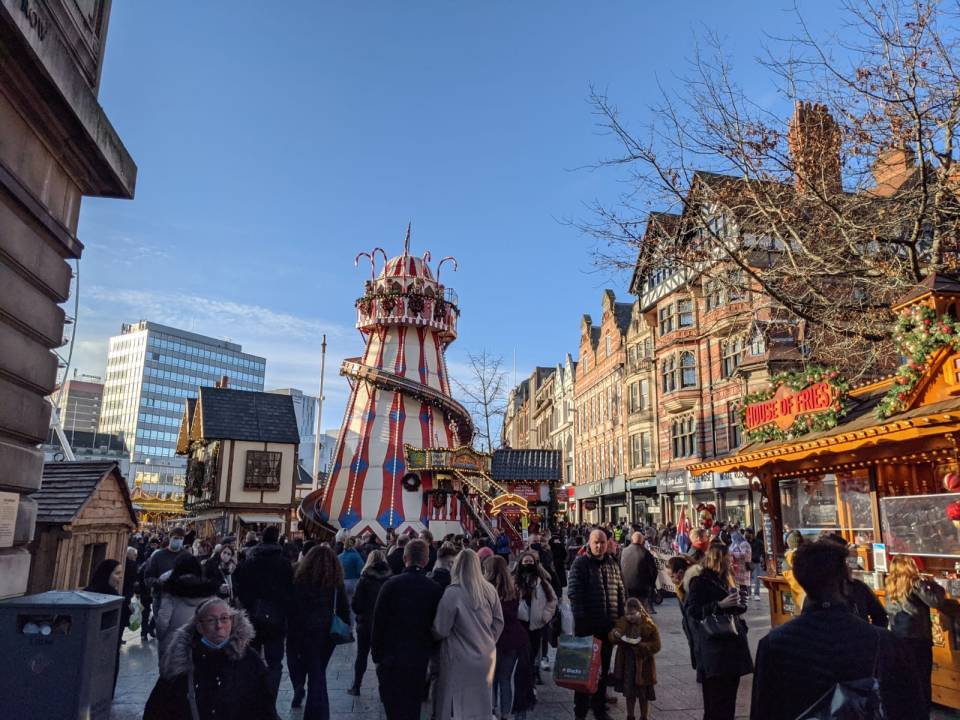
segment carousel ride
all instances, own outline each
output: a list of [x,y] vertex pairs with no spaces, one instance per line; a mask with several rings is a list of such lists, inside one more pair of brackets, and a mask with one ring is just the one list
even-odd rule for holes
[[366,258],[372,270],[357,304],[357,327],[366,341],[363,357],[346,359],[339,370],[350,384],[351,392],[333,456],[332,467],[325,485],[303,499],[298,512],[308,532],[335,531],[345,527],[353,537],[372,532],[383,541],[389,529],[401,534],[430,529],[434,536],[479,532],[493,537],[505,530],[514,540],[520,536],[510,519],[527,513],[526,501],[494,482],[490,476],[490,456],[471,448],[474,426],[469,412],[452,397],[445,359],[446,348],[456,339],[459,311],[456,292],[440,283],[440,272],[447,263],[456,271],[458,262],[452,257],[443,257],[432,272],[430,251],[418,257],[410,254],[410,230],[408,226],[402,254],[389,260],[381,247],[358,255],[355,264]]

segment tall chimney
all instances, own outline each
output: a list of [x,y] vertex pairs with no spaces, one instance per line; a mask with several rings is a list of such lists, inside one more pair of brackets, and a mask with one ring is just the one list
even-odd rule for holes
[[797,101],[794,114],[789,124],[788,143],[794,168],[797,193],[808,195],[817,194],[829,196],[842,191],[840,164],[840,130],[825,105],[807,102]]

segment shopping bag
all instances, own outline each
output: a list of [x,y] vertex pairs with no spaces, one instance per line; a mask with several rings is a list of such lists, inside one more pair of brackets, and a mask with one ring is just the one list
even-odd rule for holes
[[857,680],[837,683],[825,693],[809,708],[798,716],[796,720],[885,720],[887,716],[881,699],[879,682],[874,676]]
[[572,610],[568,600],[562,600],[559,604],[559,611],[561,626],[561,635],[573,635],[574,631],[574,620]]
[[131,614],[127,626],[130,630],[135,631],[139,629],[142,623],[142,607],[138,599],[135,595],[130,602]]
[[556,685],[582,693],[592,694],[597,691],[601,667],[601,640],[592,636],[580,637],[569,635],[562,635],[559,639],[554,669],[554,678]]

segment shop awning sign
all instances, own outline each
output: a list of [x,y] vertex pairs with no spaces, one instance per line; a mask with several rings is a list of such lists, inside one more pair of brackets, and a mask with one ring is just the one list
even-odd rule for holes
[[745,409],[744,422],[745,430],[752,431],[770,425],[774,425],[784,432],[793,426],[798,417],[830,410],[834,401],[834,390],[830,383],[822,381],[810,385],[800,390],[795,390],[784,384],[779,387],[773,397],[767,400],[750,404]]

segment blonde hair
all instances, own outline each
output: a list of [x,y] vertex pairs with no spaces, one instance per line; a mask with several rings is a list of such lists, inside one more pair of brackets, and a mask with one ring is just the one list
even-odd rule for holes
[[386,553],[382,550],[378,549],[370,552],[362,569],[362,573],[377,563],[386,563]]
[[700,562],[701,566],[714,572],[724,581],[730,586],[734,585],[733,579],[727,553],[725,549],[716,545],[711,545]]
[[458,554],[451,571],[451,585],[460,585],[470,598],[474,609],[479,609],[487,599],[487,586],[493,591],[493,587],[484,579],[479,558],[476,552],[468,548],[463,550]]
[[886,602],[902,604],[909,595],[920,576],[919,570],[913,558],[907,555],[893,555],[890,561],[889,570],[885,580]]

